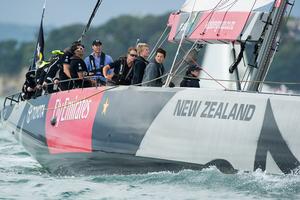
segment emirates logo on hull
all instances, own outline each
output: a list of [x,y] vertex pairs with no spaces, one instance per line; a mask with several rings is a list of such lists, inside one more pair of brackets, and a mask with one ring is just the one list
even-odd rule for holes
[[84,120],[88,118],[90,111],[90,106],[92,102],[90,99],[78,100],[78,96],[77,96],[73,99],[72,99],[68,97],[62,100],[63,99],[57,99],[55,103],[55,107],[53,113],[52,118],[56,118],[56,125],[54,126],[58,127],[60,123],[67,121],[80,120]]
[[102,88],[87,88],[85,89],[76,89],[51,95],[48,104],[48,110],[46,114],[46,134],[45,132],[48,147],[51,154],[69,153],[92,152],[92,140],[93,128],[97,112],[99,110],[99,106],[103,96]]

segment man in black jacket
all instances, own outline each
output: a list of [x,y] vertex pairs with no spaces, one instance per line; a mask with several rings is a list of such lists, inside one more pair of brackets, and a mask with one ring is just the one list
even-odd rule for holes
[[133,69],[133,73],[132,84],[135,85],[139,84],[141,83],[143,79],[144,73],[146,67],[149,63],[147,60],[148,57],[150,52],[149,45],[145,43],[139,43],[137,46],[137,50],[138,56],[135,61],[134,64]]
[[59,82],[59,76],[60,70],[62,70],[63,59],[64,57],[64,52],[63,52],[59,50],[55,50],[51,52],[53,55],[50,60],[48,71],[47,71],[43,85],[43,87],[46,91],[49,94],[60,91],[59,90],[58,86]]
[[189,67],[186,73],[186,75],[180,84],[180,87],[189,87],[200,88],[200,86],[199,81],[200,81],[198,77],[199,77],[201,68],[195,65]]
[[77,88],[86,87],[90,87],[92,86],[92,82],[84,77],[88,75],[87,74],[88,72],[87,67],[83,59],[84,53],[84,46],[80,44],[76,44],[71,47],[71,51],[73,54],[73,55],[70,60],[71,60],[70,65],[70,70],[71,78],[73,79],[77,79],[73,82],[75,82],[75,87]]
[[32,98],[35,94],[36,90],[36,81],[35,79],[36,75],[36,71],[33,70],[26,73],[26,79],[22,89],[22,99],[24,100],[28,100]]
[[[134,62],[137,56],[137,51],[135,48],[131,47],[128,50],[127,55],[126,57],[122,57],[110,64],[105,66],[103,69],[103,74],[104,76],[107,80],[107,85],[111,86],[114,85],[130,85],[132,81],[132,74]],[[109,69],[110,70],[113,69],[113,73],[109,74],[108,73]]]
[[36,81],[36,85],[37,83],[36,88],[35,97],[36,97],[40,96],[44,94],[43,85],[47,72],[49,68],[49,62],[45,61],[39,61],[37,65],[36,76],[35,75]]
[[77,45],[81,45],[84,49],[84,46],[80,44],[82,43],[78,41],[76,41],[72,43],[72,46],[65,49],[64,51],[64,55],[62,55],[62,67],[60,71],[59,72],[59,78],[60,82],[59,84],[59,88],[64,91],[67,90],[74,88],[73,81],[70,81],[71,77],[72,79],[70,69],[71,58],[73,55],[72,50],[71,52],[71,47],[73,46]]

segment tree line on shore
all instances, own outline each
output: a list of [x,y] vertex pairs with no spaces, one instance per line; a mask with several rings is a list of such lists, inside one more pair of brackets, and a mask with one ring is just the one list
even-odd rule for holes
[[[134,46],[137,40],[154,45],[165,28],[168,20],[168,14],[157,16],[136,17],[132,16],[122,16],[112,19],[103,25],[91,28],[84,41],[86,48],[86,56],[90,53],[91,49],[90,48],[91,44],[94,39],[100,39],[104,46],[104,51],[116,59],[120,56],[125,54],[128,47]],[[267,77],[267,81],[276,81],[299,82],[300,72],[300,64],[299,60],[300,52],[300,41],[295,38],[288,36],[288,30],[285,29],[283,33],[283,39],[274,60],[271,68]],[[19,43],[15,40],[8,40],[6,41],[0,41],[0,76],[5,76],[18,75],[23,69],[28,67],[32,63],[32,59],[36,41]],[[45,55],[48,59],[51,51],[57,49],[62,50],[70,45],[71,43],[79,38],[84,27],[84,25],[76,24],[51,30],[47,35],[45,43]],[[165,46],[169,56],[166,62],[166,66],[170,66],[172,61],[172,55],[174,55],[177,47],[175,44],[169,43]],[[287,86],[291,89],[300,90],[300,85],[296,84]]]

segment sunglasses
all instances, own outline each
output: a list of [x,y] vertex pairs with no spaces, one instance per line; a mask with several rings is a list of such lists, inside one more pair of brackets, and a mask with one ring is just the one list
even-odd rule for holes
[[128,54],[132,57],[137,57],[137,55],[135,54]]
[[77,50],[84,50],[84,47],[78,47]]

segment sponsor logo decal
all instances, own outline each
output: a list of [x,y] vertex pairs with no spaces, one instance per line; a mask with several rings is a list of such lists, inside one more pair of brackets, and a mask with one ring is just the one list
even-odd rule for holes
[[60,123],[65,121],[80,120],[84,120],[88,118],[90,111],[90,107],[92,102],[93,101],[89,99],[85,100],[80,100],[77,95],[74,99],[73,99],[69,97],[65,98],[64,100],[60,98],[56,99],[55,104],[55,106],[52,117],[53,119],[55,116],[57,121],[55,126],[58,127]]
[[189,39],[212,40],[224,40],[233,41],[237,39],[240,35],[245,25],[249,15],[249,12],[226,12],[220,11],[222,12],[217,12],[213,14],[210,12],[205,12],[201,17],[195,29],[191,35]]
[[209,21],[206,28],[208,30],[213,30],[214,32],[218,32],[220,30],[233,30],[235,26],[236,22],[237,21]]
[[[62,92],[51,96],[48,106],[48,110],[46,116],[46,138],[50,153],[52,154],[69,153],[74,152],[78,153],[81,152],[87,153],[92,151],[92,132],[99,105],[103,95],[102,88],[94,89],[96,88],[88,88],[86,89],[77,89],[66,92]],[[99,112],[102,112],[102,107],[100,107]]]
[[252,104],[246,104],[232,103],[213,101],[207,101],[187,100],[178,100],[173,113],[173,116],[178,117],[196,117],[212,119],[229,120],[247,121],[251,121],[255,113],[256,106]]
[[31,121],[41,119],[44,117],[45,111],[46,106],[44,105],[40,105],[36,106],[30,105],[26,118],[26,122],[28,125]]

